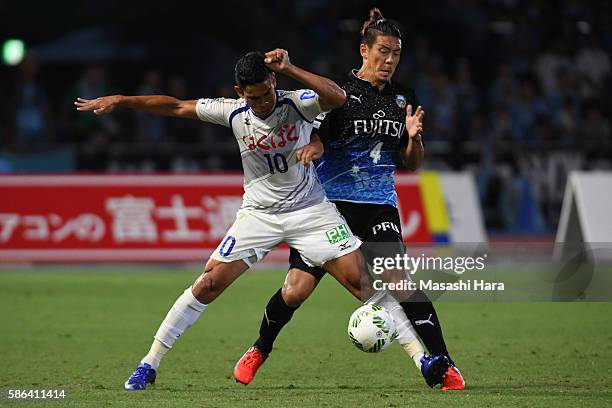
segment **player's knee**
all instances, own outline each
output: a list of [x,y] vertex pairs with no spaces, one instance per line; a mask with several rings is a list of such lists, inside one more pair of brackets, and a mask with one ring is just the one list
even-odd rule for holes
[[282,293],[283,299],[287,305],[294,308],[298,307],[308,298],[312,291],[307,285],[284,285],[282,289]]
[[213,275],[206,270],[198,279],[193,286],[192,289],[193,294],[196,299],[202,303],[207,304],[211,303],[219,294],[219,286],[215,279]]

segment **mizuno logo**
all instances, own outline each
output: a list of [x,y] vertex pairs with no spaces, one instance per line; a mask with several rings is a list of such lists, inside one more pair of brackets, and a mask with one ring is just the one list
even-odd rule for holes
[[429,324],[433,326],[435,326],[433,322],[430,320],[432,316],[432,314],[430,314],[428,318],[429,319],[423,320],[416,320],[415,323],[418,326],[425,324]]
[[339,248],[340,250],[344,250],[349,248],[353,245],[349,244],[349,241],[345,241],[347,242],[340,244]]

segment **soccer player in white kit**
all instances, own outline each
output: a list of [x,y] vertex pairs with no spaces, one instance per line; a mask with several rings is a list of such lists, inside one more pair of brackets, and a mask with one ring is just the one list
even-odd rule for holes
[[[361,243],[352,233],[334,205],[327,201],[313,166],[304,166],[300,160],[309,145],[313,119],[321,113],[340,106],[346,101],[345,92],[331,80],[303,70],[291,64],[286,50],[276,49],[265,54],[250,52],[237,62],[235,72],[237,99],[218,98],[182,101],[168,96],[131,96],[113,95],[90,100],[78,98],[75,104],[78,111],[92,111],[98,115],[112,112],[117,107],[126,107],[158,115],[197,119],[230,127],[239,145],[244,171],[244,190],[243,203],[234,223],[207,262],[203,272],[177,300],[158,329],[149,352],[125,384],[127,390],[145,389],[148,383],[154,383],[159,362],[176,340],[225,289],[254,263],[260,260],[279,243],[285,242],[299,251],[305,262],[322,267],[333,276],[355,296],[361,298],[360,279],[364,264],[359,247]],[[304,84],[308,89],[293,91],[277,91],[275,72],[282,73]]]

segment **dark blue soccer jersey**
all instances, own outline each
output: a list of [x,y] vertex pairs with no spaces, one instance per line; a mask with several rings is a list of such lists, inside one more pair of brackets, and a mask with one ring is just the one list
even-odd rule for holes
[[405,128],[406,107],[411,103],[414,112],[418,103],[414,91],[400,86],[394,83],[389,83],[380,91],[368,82],[355,77],[356,71],[351,71],[349,80],[342,86],[348,96],[346,102],[343,106],[317,118],[315,128],[319,126],[319,133],[325,144],[325,152],[318,165],[317,172],[325,190],[328,199],[362,203],[387,204],[397,207],[397,196],[394,186],[394,173],[400,161],[400,147],[406,147],[407,135]]

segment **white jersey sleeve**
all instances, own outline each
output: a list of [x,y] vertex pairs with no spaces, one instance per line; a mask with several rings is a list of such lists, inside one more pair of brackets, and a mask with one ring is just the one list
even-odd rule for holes
[[238,100],[227,98],[217,98],[213,99],[203,98],[204,99],[199,99],[196,105],[196,112],[199,119],[203,121],[228,127],[230,127],[229,123],[231,114],[238,106]]
[[303,115],[305,119],[311,122],[320,114],[323,112],[321,109],[319,102],[319,95],[312,90],[307,89],[303,89],[290,92],[286,97],[289,97],[295,104],[299,112]]

